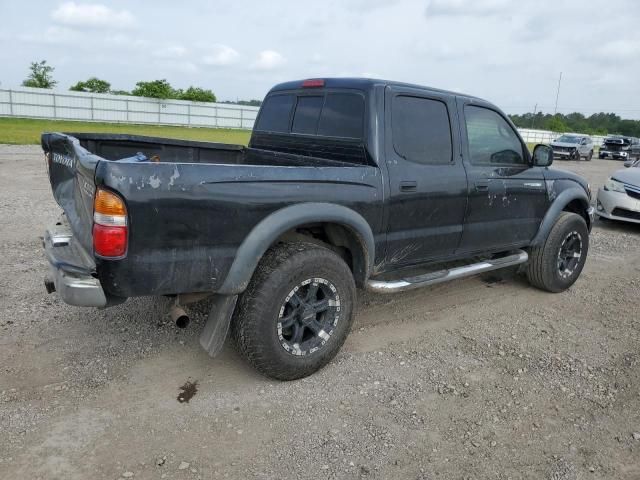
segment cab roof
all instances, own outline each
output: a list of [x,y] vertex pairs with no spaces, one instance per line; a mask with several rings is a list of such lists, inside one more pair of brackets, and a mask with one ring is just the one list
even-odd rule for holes
[[395,86],[423,90],[423,91],[462,97],[483,101],[482,99],[469,95],[420,85],[401,82],[378,79],[353,77],[337,77],[333,78],[318,78],[290,81],[278,84],[273,87],[270,92],[289,90],[298,90],[304,88],[303,83],[309,81],[323,81],[322,87],[327,88],[347,88],[363,90],[369,90],[377,86]]

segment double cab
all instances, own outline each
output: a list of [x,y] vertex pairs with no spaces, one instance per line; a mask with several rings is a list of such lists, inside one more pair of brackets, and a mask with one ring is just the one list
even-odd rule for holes
[[44,248],[51,267],[44,284],[71,305],[104,308],[138,296],[167,296],[173,299],[172,316],[183,326],[188,318],[184,305],[210,296],[212,308],[199,342],[212,355],[218,353],[230,330],[241,353],[263,374],[287,381],[309,375],[328,363],[340,349],[352,325],[357,287],[381,293],[399,292],[500,268],[519,268],[534,286],[552,292],[562,292],[576,281],[586,261],[593,215],[588,183],[573,173],[552,169],[553,149],[540,144],[531,152],[508,117],[492,103],[467,95],[391,81],[348,78],[330,78],[287,82],[273,87],[262,104],[248,146],[118,135],[44,133],[42,142],[53,195],[65,213],[44,235]]

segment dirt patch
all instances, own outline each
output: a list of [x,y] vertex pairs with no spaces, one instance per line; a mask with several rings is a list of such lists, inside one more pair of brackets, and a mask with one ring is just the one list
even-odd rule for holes
[[184,385],[180,387],[181,392],[177,398],[178,402],[183,403],[188,403],[194,397],[198,390],[197,388],[198,382],[196,381],[190,382],[192,381],[187,381]]
[[[55,295],[46,295],[42,281],[47,268],[38,236],[57,216],[38,147],[0,147],[0,215],[10,222],[0,232],[1,266],[0,291],[0,478],[114,479],[126,474],[136,479],[179,478],[308,479],[353,478],[640,479],[640,387],[640,229],[633,226],[597,222],[584,274],[572,289],[557,296],[533,289],[518,275],[501,272],[390,296],[360,292],[355,326],[339,357],[315,376],[296,382],[277,383],[258,376],[227,344],[220,357],[212,361],[200,347],[197,339],[208,314],[206,302],[191,308],[192,324],[179,330],[166,318],[167,299],[138,298],[104,311],[65,306]],[[582,172],[596,190],[620,163],[595,160],[591,162],[557,162],[556,166]],[[184,387],[176,402],[176,384]]]

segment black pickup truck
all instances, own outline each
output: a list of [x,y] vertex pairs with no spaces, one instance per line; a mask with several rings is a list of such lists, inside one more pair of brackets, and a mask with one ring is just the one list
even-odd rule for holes
[[640,139],[633,137],[614,135],[610,135],[605,138],[602,145],[599,150],[599,159],[609,158],[622,160],[626,161],[640,158]]
[[578,175],[548,168],[554,158],[552,148],[538,144],[532,155],[507,116],[491,103],[470,96],[396,82],[347,78],[297,81],[277,85],[267,95],[258,116],[248,147],[122,135],[44,133],[41,138],[54,197],[65,213],[45,234],[44,246],[52,271],[44,280],[49,292],[57,291],[65,302],[77,306],[108,307],[135,296],[162,295],[176,299],[170,313],[180,326],[189,318],[181,306],[211,295],[213,307],[199,341],[212,356],[218,353],[230,329],[240,351],[262,374],[285,381],[309,375],[328,363],[344,343],[352,322],[357,287],[383,293],[397,292],[506,267],[519,266],[534,286],[553,292],[563,291],[576,281],[586,261],[593,215],[590,186]]

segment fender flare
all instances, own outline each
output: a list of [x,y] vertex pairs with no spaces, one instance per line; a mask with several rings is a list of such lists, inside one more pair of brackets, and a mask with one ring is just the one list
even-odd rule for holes
[[283,208],[269,215],[256,225],[238,248],[235,258],[222,286],[215,292],[222,294],[239,294],[245,290],[259,262],[269,247],[284,233],[298,226],[311,223],[333,223],[341,225],[347,228],[356,235],[363,250],[365,279],[367,278],[374,261],[375,247],[374,238],[370,225],[360,214],[344,206],[327,203],[302,203]]
[[590,204],[589,199],[584,189],[576,187],[572,187],[561,192],[555,199],[547,211],[544,217],[540,227],[536,235],[530,245],[535,247],[543,245],[551,229],[555,223],[558,217],[565,207],[571,202],[577,199],[581,202],[586,213]]

